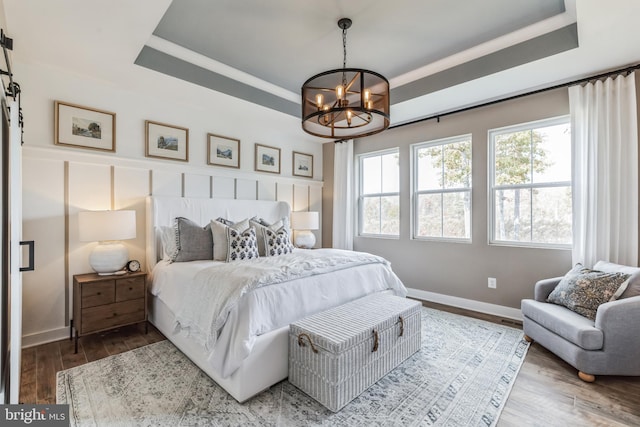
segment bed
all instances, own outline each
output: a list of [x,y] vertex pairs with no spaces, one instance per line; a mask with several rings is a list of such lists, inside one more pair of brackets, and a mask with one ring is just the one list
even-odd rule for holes
[[[163,259],[162,234],[180,216],[203,226],[219,217],[235,221],[256,216],[272,224],[290,215],[290,207],[284,202],[244,200],[209,199],[150,196],[146,202],[146,261],[151,274],[149,319],[169,340],[234,398],[242,402],[288,377],[288,324],[309,315],[372,293],[384,292],[406,297],[406,289],[386,262],[372,260],[373,255],[329,249],[307,250],[295,249],[294,253],[280,256],[230,262],[203,260],[171,263]],[[279,276],[282,283],[240,287],[233,271],[246,274],[255,269],[255,274],[265,271],[277,272],[263,276]],[[214,316],[206,310],[217,292],[235,295]],[[206,334],[195,326],[209,323],[219,325]],[[201,322],[189,323],[192,315]],[[297,271],[293,265],[305,266]],[[263,283],[261,278],[250,283]]]

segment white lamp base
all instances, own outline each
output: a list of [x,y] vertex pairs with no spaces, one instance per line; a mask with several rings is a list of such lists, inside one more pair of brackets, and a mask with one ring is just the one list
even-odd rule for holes
[[120,271],[122,271],[128,260],[128,250],[121,242],[100,242],[92,251],[89,257],[89,263],[93,270],[100,275],[124,274]]
[[311,249],[315,246],[316,240],[315,235],[309,230],[296,230],[294,238],[294,245],[299,248],[307,249]]

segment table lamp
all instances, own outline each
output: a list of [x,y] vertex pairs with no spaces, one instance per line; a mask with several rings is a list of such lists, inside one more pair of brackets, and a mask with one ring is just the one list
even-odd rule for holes
[[295,231],[294,244],[296,247],[308,249],[313,248],[316,242],[315,236],[310,230],[317,230],[319,226],[319,216],[318,212],[309,212],[306,211],[302,212],[291,212],[291,228]]
[[78,213],[79,240],[85,242],[100,242],[93,249],[89,257],[89,263],[93,270],[100,275],[125,274],[124,268],[129,258],[128,249],[119,241],[136,238],[136,216],[134,210],[110,210],[108,211],[83,211]]

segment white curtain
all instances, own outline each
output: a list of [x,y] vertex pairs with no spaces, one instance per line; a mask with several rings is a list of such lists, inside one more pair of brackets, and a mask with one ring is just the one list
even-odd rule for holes
[[353,211],[353,180],[354,170],[353,140],[349,140],[334,144],[334,177],[333,200],[333,231],[332,236],[333,248],[353,250]]
[[622,75],[582,86],[574,86],[569,89],[573,147],[573,263],[581,262],[590,268],[599,260],[634,266],[638,264],[638,137],[635,78],[633,73],[626,77]]

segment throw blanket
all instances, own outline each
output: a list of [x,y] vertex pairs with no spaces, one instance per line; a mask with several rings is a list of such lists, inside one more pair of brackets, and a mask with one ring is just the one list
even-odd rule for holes
[[213,349],[216,339],[230,312],[243,295],[257,288],[356,266],[375,263],[389,265],[388,261],[381,257],[366,253],[329,249],[297,251],[291,254],[215,265],[204,269],[196,274],[193,282],[187,289],[183,303],[176,316],[176,331],[184,331],[208,350]]

